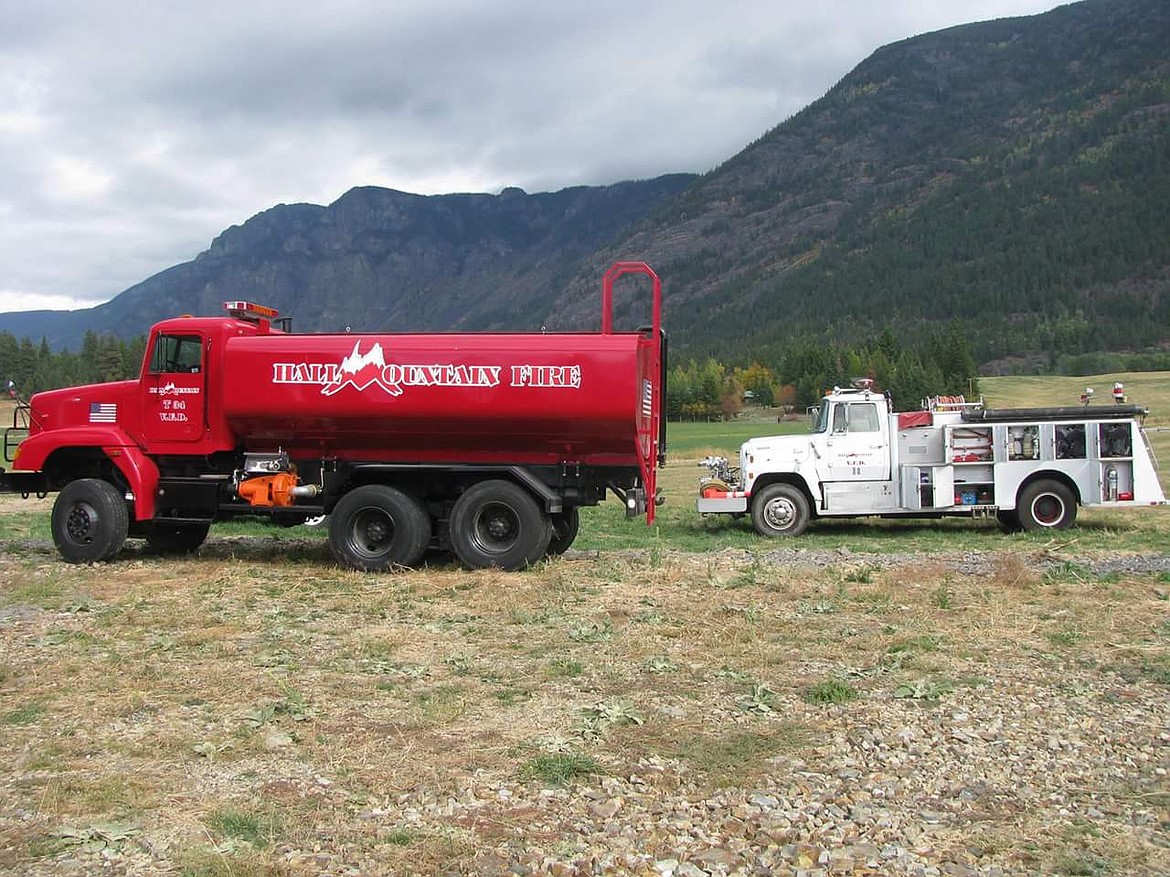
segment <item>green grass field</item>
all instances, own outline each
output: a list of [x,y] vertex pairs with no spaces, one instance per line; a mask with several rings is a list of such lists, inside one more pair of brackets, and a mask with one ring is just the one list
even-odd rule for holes
[[[779,422],[777,409],[752,409],[733,422],[667,424],[668,464],[660,473],[660,484],[667,498],[652,528],[625,518],[623,509],[614,501],[582,510],[582,528],[574,547],[588,551],[648,547],[704,552],[733,548],[756,550],[776,547],[756,537],[747,521],[726,516],[700,517],[695,508],[695,494],[701,470],[696,463],[709,453],[735,457],[740,444],[748,438],[776,434],[798,434],[807,431],[809,421],[801,415]],[[819,521],[799,541],[801,548],[843,548],[889,553],[904,550],[934,550],[964,546],[974,550],[1007,544],[1040,545],[1049,537],[1001,533],[993,522],[972,519],[894,520],[862,518]],[[1110,405],[1113,382],[1122,381],[1131,403],[1148,407],[1151,413],[1146,422],[1153,451],[1159,460],[1170,460],[1170,372],[1075,377],[1002,377],[981,379],[981,389],[988,407],[1031,407],[1049,405],[1076,405],[1085,386],[1096,388],[1096,405]],[[1147,510],[1082,510],[1074,537],[1086,548],[1123,548],[1136,551],[1160,550],[1170,536],[1170,508]],[[12,496],[0,504],[0,539],[49,539],[48,512],[51,499],[14,505]],[[320,539],[326,528],[279,528],[247,522],[216,525],[212,537],[263,535],[275,539]],[[1170,468],[1161,469],[1163,490],[1170,496]],[[327,549],[321,543],[322,560],[328,560]]]
[[808,430],[808,422],[802,418],[794,421],[778,422],[773,417],[770,421],[759,419],[724,422],[673,422],[668,424],[667,439],[668,455],[691,459],[697,459],[713,453],[725,455],[736,451],[745,440],[765,435],[779,435],[798,434]]

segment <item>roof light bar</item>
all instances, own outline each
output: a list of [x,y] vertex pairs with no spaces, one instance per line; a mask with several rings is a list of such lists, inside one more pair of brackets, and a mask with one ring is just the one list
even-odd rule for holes
[[270,307],[247,301],[238,300],[223,302],[223,308],[231,317],[255,322],[261,319],[274,319],[279,315],[279,311],[275,308]]

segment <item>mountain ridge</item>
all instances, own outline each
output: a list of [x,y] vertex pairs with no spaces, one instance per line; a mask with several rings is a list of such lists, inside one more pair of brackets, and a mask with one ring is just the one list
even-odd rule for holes
[[[969,326],[973,349],[984,364],[1104,350],[1162,349],[1170,343],[1170,4],[1157,0],[1085,0],[1038,15],[956,26],[881,46],[815,101],[703,176],[685,175],[532,195],[510,188],[498,194],[421,195],[357,186],[329,205],[279,205],[219,234],[204,254],[135,285],[106,305],[62,318],[41,317],[54,347],[90,328],[126,336],[143,332],[154,318],[179,312],[213,313],[222,298],[256,297],[293,315],[300,329],[334,329],[352,323],[366,330],[583,329],[597,326],[597,286],[611,261],[647,260],[663,278],[672,348],[686,356],[778,358],[792,342],[852,341],[889,328],[910,342],[957,318]],[[644,324],[646,297],[624,282],[615,297],[615,313],[624,326]],[[10,314],[0,316],[0,330],[16,331]]]
[[[695,175],[670,174],[652,179],[531,194],[512,186],[495,195],[475,193],[418,195],[375,186],[355,186],[328,205],[278,204],[217,235],[208,248],[191,260],[161,271],[103,304],[80,311],[0,314],[0,329],[18,336],[46,337],[51,347],[77,349],[86,330],[129,338],[145,332],[153,322],[176,313],[218,314],[222,301],[250,297],[292,315],[300,329],[340,330],[352,324],[370,330],[503,329],[513,313],[539,314],[544,290],[572,267],[572,262],[619,235],[621,229],[688,185]],[[510,293],[503,298],[492,298],[500,289]]]

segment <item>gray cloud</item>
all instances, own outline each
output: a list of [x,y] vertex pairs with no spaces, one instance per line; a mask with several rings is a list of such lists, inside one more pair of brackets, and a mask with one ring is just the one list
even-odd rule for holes
[[304,2],[174,2],[5,0],[0,15],[0,310],[96,303],[161,269],[196,256],[219,231],[279,202],[329,203],[353,185],[383,185],[414,192],[496,191],[509,184],[536,191],[714,167],[817,97],[879,45],[948,25],[1047,10],[1056,0],[908,0],[894,8],[861,0],[826,0],[816,5],[778,0],[665,0],[544,3],[537,0],[428,0]]

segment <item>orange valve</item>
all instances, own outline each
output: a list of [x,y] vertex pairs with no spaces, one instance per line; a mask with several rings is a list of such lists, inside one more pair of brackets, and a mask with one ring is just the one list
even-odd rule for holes
[[297,485],[297,476],[291,473],[278,473],[272,475],[255,477],[242,482],[237,489],[238,495],[254,506],[278,507],[291,506],[294,501],[294,489]]

